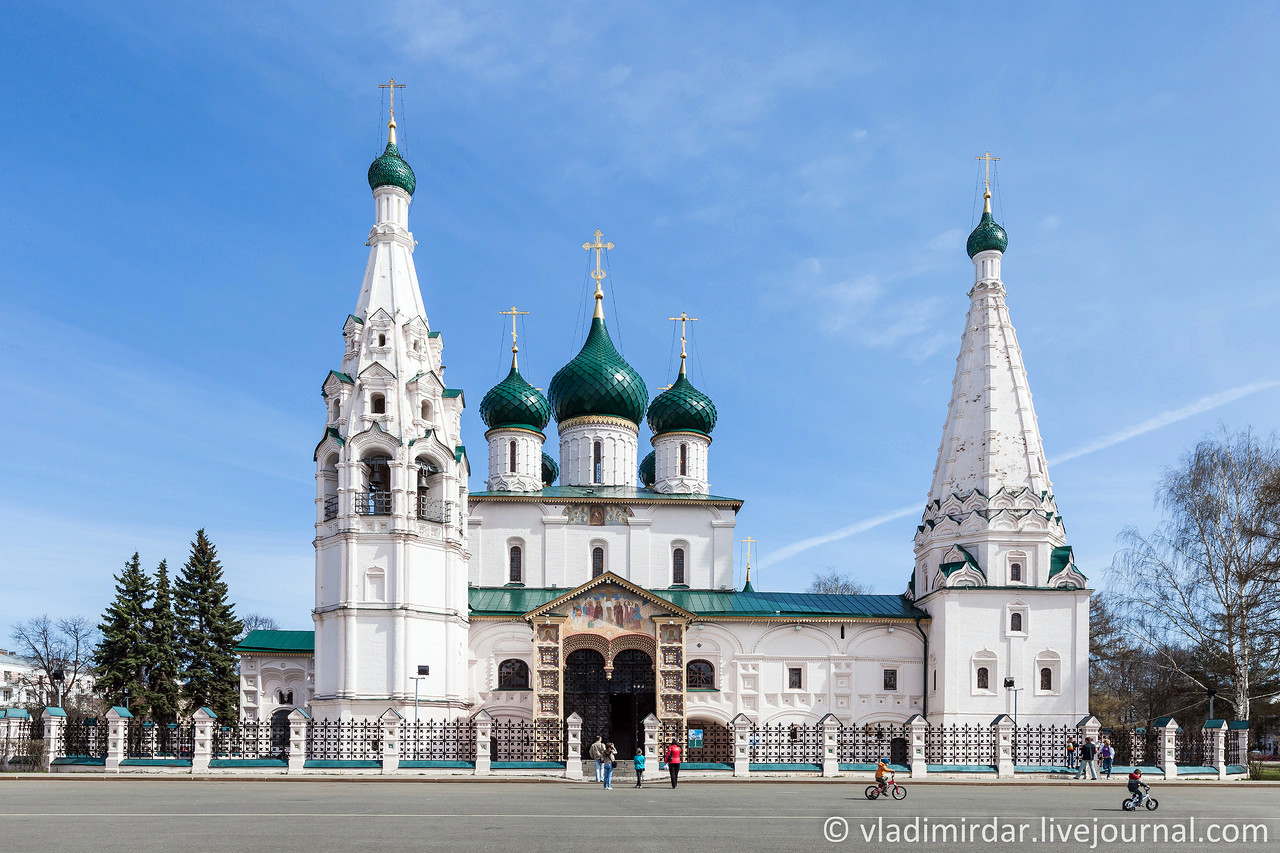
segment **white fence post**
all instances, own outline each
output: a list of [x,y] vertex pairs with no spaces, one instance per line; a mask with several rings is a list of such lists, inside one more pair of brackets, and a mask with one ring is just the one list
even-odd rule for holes
[[1014,725],[1012,720],[1007,714],[1000,714],[992,723],[995,732],[997,776],[1003,778],[1015,776],[1015,766],[1013,748]]
[[[581,733],[583,722],[582,718],[575,710],[566,720],[567,737],[566,744],[566,758],[564,778],[581,781],[583,777],[581,739]],[[648,729],[646,723],[646,739]]]
[[914,714],[908,719],[907,724],[910,738],[909,742],[910,748],[909,756],[910,774],[911,778],[921,778],[927,775],[927,763],[925,747],[925,741],[927,726],[925,719],[920,714]]
[[1203,728],[1209,748],[1206,758],[1206,763],[1214,768],[1218,779],[1223,781],[1226,777],[1226,744],[1227,724],[1225,720],[1217,719],[1207,720]]
[[287,772],[291,774],[300,773],[304,770],[307,757],[307,730],[311,717],[309,713],[301,708],[296,708],[288,714],[289,736],[289,746],[287,758],[288,763]]
[[839,757],[838,753],[839,735],[841,724],[834,714],[828,713],[818,723],[818,732],[822,750],[821,757],[822,777],[829,777],[839,774]]
[[476,748],[475,775],[489,775],[492,770],[491,740],[494,717],[487,710],[483,709],[472,717],[475,726]]
[[394,708],[389,708],[379,717],[381,741],[381,774],[387,774],[399,769],[400,753],[400,737],[401,725],[404,719]]
[[642,722],[644,733],[644,753],[646,761],[646,770],[656,774],[657,766],[664,751],[663,745],[660,741],[659,729],[661,724],[657,716],[651,713]]
[[105,762],[105,770],[119,772],[120,763],[126,756],[126,737],[128,721],[134,717],[129,710],[121,706],[114,706],[107,712],[108,730],[107,752]]
[[1158,763],[1166,779],[1177,779],[1177,771],[1175,749],[1175,743],[1176,733],[1179,727],[1175,719],[1171,717],[1164,717],[1156,720],[1153,725],[1160,731],[1160,751],[1158,757]]
[[46,707],[41,715],[44,727],[44,749],[42,759],[42,769],[46,772],[50,772],[54,761],[63,755],[63,733],[66,722],[66,711],[59,707]]
[[730,722],[729,726],[733,734],[734,751],[733,762],[734,766],[733,775],[737,777],[748,777],[750,772],[752,722],[744,713],[740,713]]
[[192,773],[202,773],[209,771],[213,750],[212,739],[214,726],[217,718],[215,713],[207,707],[202,707],[196,711],[193,717],[193,732]]

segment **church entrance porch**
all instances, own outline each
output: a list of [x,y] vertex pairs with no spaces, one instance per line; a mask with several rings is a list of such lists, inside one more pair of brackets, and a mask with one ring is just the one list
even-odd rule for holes
[[635,754],[635,748],[643,744],[643,719],[656,712],[656,683],[653,657],[640,649],[626,649],[614,655],[611,672],[606,670],[604,655],[594,649],[579,649],[569,653],[565,660],[564,683],[564,712],[566,717],[576,712],[583,719],[582,738],[584,754],[597,737],[616,745],[619,760],[626,760]]

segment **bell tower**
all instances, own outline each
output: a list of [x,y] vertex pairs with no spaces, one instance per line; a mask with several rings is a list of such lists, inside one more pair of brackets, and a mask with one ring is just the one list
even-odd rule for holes
[[341,369],[329,371],[322,385],[326,426],[315,450],[316,492],[315,682],[312,709],[317,718],[378,716],[389,707],[412,708],[417,667],[429,666],[430,674],[421,684],[419,707],[441,717],[463,712],[467,702],[467,458],[459,435],[463,393],[445,386],[440,333],[430,328],[413,260],[415,242],[408,228],[408,211],[416,186],[415,175],[397,147],[393,92],[403,85],[391,80],[391,111],[386,149],[368,168],[376,218],[367,240],[370,253],[355,310],[344,322]]

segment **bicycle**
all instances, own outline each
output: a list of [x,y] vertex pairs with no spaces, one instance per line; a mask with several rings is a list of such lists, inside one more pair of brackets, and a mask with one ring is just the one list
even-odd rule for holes
[[1141,794],[1134,792],[1122,802],[1122,808],[1126,811],[1133,811],[1138,807],[1141,797],[1141,802],[1144,803],[1147,810],[1153,811],[1158,808],[1158,801],[1156,798],[1149,796],[1150,787],[1144,783],[1139,783],[1143,790]]
[[873,784],[868,786],[865,791],[866,798],[870,800],[875,800],[883,793],[891,795],[893,799],[898,800],[905,799],[907,792],[905,788],[897,784],[893,775],[890,775],[883,784],[883,788],[880,784]]

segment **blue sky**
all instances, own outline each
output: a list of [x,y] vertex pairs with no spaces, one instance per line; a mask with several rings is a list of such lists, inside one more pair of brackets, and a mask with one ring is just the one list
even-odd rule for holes
[[509,343],[502,307],[530,309],[521,343],[523,372],[541,387],[579,349],[590,299],[583,242],[599,227],[612,242],[607,310],[615,340],[654,391],[672,380],[679,356],[668,315],[694,315],[691,377],[721,411],[710,462],[713,491],[746,499],[737,530],[761,541],[760,587],[802,589],[815,572],[836,567],[890,594],[906,586],[914,528],[931,479],[973,272],[962,245],[980,210],[977,153],[1000,155],[995,209],[1011,240],[1003,269],[1060,506],[1083,570],[1101,579],[1124,525],[1153,525],[1152,488],[1163,467],[1219,423],[1272,431],[1280,411],[1276,238],[1279,220],[1276,6],[1088,5],[741,3],[411,4],[16,4],[7,9],[0,58],[0,263],[5,447],[0,466],[0,630],[31,613],[99,615],[125,558],[182,563],[195,529],[204,525],[219,548],[239,610],[269,613],[288,627],[309,627],[312,596],[313,448],[324,424],[319,382],[341,360],[341,323],[356,302],[373,210],[364,171],[383,143],[380,83],[393,75],[410,86],[398,101],[401,149],[419,178],[411,220],[430,323],[444,334],[448,384],[467,390],[464,436],[483,487],[483,429],[475,412],[484,391],[504,375]]

